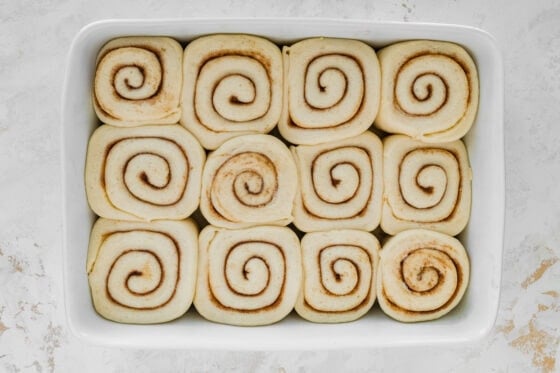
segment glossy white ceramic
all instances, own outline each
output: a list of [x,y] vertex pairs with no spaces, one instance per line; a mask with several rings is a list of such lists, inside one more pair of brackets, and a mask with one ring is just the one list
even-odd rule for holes
[[[170,19],[166,20],[110,20],[93,23],[82,29],[74,40],[68,59],[62,109],[62,153],[64,196],[64,234],[63,261],[67,318],[72,331],[84,340],[97,344],[151,348],[253,350],[271,349],[298,350],[458,343],[482,338],[491,328],[496,316],[499,298],[503,240],[504,212],[503,84],[503,70],[501,56],[492,37],[476,28],[439,24],[386,23],[348,20],[286,19]],[[345,37],[362,40],[376,48],[398,41],[412,39],[429,39],[453,41],[465,47],[473,57],[478,67],[480,82],[480,106],[475,124],[465,139],[469,153],[474,176],[471,220],[466,230],[460,236],[470,255],[472,272],[468,291],[459,306],[446,316],[436,321],[412,324],[399,323],[384,315],[376,305],[366,316],[356,322],[332,325],[310,323],[293,314],[281,322],[267,327],[238,327],[215,324],[204,320],[192,309],[180,320],[158,325],[126,325],[108,321],[99,316],[92,307],[85,268],[89,232],[95,218],[86,201],[83,175],[88,138],[98,123],[92,108],[90,96],[96,55],[101,46],[112,38],[131,35],[167,35],[185,43],[204,34],[236,32],[260,35],[282,44],[313,36]]]

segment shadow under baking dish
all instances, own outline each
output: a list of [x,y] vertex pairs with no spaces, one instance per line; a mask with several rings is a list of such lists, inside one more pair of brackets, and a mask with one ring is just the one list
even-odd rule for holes
[[[81,30],[73,42],[69,56],[63,97],[62,150],[64,207],[63,218],[63,259],[65,302],[68,322],[72,331],[79,337],[91,343],[126,347],[250,350],[278,349],[291,350],[442,344],[472,341],[484,337],[493,326],[498,308],[503,240],[504,210],[503,91],[503,70],[501,56],[491,36],[478,29],[454,25],[398,23],[384,23],[364,21],[307,19],[173,19],[169,20],[112,20],[93,23]],[[154,325],[126,325],[105,320],[96,313],[91,302],[85,266],[90,230],[95,218],[87,203],[84,184],[85,155],[89,138],[98,123],[91,104],[91,94],[96,55],[103,44],[115,37],[138,35],[166,35],[185,43],[199,36],[216,33],[244,33],[260,35],[280,44],[292,43],[303,38],[318,36],[351,38],[361,40],[377,48],[399,41],[413,39],[445,40],[455,42],[466,48],[477,64],[480,82],[480,103],[476,121],[465,139],[473,172],[471,221],[460,237],[468,252],[472,264],[469,288],[459,306],[440,320],[411,324],[400,323],[382,314],[377,305],[364,317],[354,322],[339,324],[315,324],[299,318],[294,312],[280,323],[261,327],[240,327],[217,324],[206,321],[192,309],[184,317],[169,323]]]

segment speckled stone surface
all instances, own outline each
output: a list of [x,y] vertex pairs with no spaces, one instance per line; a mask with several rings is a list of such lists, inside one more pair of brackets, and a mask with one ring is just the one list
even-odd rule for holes
[[[287,0],[271,3],[256,0],[152,1],[79,1],[57,0],[35,1],[0,1],[0,371],[63,372],[267,371],[280,372],[309,371],[402,371],[459,372],[490,371],[503,372],[560,371],[560,3],[556,1],[420,1],[399,0],[394,2],[354,1]],[[496,326],[488,337],[479,343],[448,347],[444,350],[427,347],[295,352],[219,352],[158,351],[102,348],[85,344],[75,338],[65,325],[61,270],[61,228],[60,101],[67,52],[73,37],[81,27],[92,21],[109,18],[180,17],[293,16],[360,18],[375,20],[414,21],[456,23],[481,27],[494,35],[503,52],[505,64],[506,224],[501,300]]]

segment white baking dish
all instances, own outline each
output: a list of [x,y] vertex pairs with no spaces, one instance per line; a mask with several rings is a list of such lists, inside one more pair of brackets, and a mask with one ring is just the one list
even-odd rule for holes
[[[322,349],[453,343],[475,340],[484,336],[492,328],[497,312],[500,286],[504,217],[503,91],[503,68],[500,54],[492,38],[484,32],[470,27],[434,24],[388,23],[340,20],[280,19],[174,19],[170,20],[113,20],[93,23],[81,30],[72,44],[68,61],[62,109],[62,153],[64,196],[64,271],[66,310],[70,327],[75,334],[89,342],[108,345],[159,348],[252,349]],[[89,232],[95,217],[88,207],[83,180],[85,156],[88,139],[98,122],[92,109],[90,95],[96,55],[101,46],[112,38],[131,35],[166,35],[184,42],[205,34],[233,32],[261,35],[281,44],[312,36],[324,36],[360,39],[377,48],[399,40],[414,39],[448,40],[461,44],[470,52],[478,66],[480,81],[480,105],[476,122],[465,140],[469,151],[474,176],[471,222],[461,237],[470,255],[472,270],[469,288],[460,305],[448,315],[436,321],[412,324],[399,323],[384,315],[376,305],[366,316],[356,322],[332,325],[310,323],[293,314],[278,324],[264,327],[238,327],[215,324],[204,320],[192,309],[185,317],[170,323],[155,325],[126,325],[108,321],[99,316],[92,307],[85,268]]]

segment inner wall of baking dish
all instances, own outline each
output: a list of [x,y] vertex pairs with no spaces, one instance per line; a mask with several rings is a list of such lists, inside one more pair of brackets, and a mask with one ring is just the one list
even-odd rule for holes
[[[172,20],[168,21],[112,21],[93,24],[83,29],[74,42],[69,59],[63,113],[64,169],[66,189],[65,234],[65,284],[68,321],[76,334],[92,342],[125,346],[253,349],[272,348],[321,348],[451,342],[471,339],[483,335],[492,326],[497,309],[501,264],[503,220],[503,166],[501,96],[501,68],[491,40],[474,30],[451,26],[333,21],[275,20],[193,20],[187,21]],[[434,39],[454,41],[462,45],[470,52],[478,66],[481,90],[479,112],[475,123],[465,140],[468,149],[474,176],[471,221],[460,237],[471,258],[471,278],[468,290],[459,306],[448,315],[436,321],[413,324],[405,324],[394,321],[382,313],[376,304],[366,316],[355,322],[335,325],[315,324],[301,319],[293,312],[287,319],[270,326],[246,328],[216,324],[204,320],[191,308],[187,315],[173,322],[156,325],[124,325],[105,320],[96,313],[91,302],[85,266],[90,229],[96,218],[87,204],[83,179],[86,149],[90,135],[99,124],[91,106],[91,90],[97,52],[108,40],[117,37],[139,35],[163,35],[173,37],[185,46],[189,41],[201,36],[216,33],[247,33],[263,36],[280,45],[291,44],[304,38],[319,36],[360,39],[377,49],[394,42],[410,39]]]

